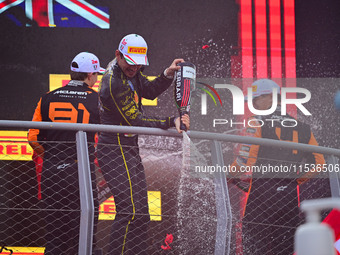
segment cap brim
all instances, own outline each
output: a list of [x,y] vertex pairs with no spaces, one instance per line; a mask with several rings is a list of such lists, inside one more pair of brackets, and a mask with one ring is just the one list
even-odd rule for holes
[[106,70],[103,68],[101,66],[98,72],[102,74],[104,74]]
[[[253,99],[260,96],[261,95],[254,95],[253,93],[252,98]],[[248,96],[249,95],[245,96],[244,101],[248,101]]]
[[[254,95],[254,92],[252,95],[252,99],[253,99],[259,96],[260,95]],[[244,98],[245,101],[248,101],[248,97],[249,98],[247,94]]]
[[140,56],[131,56],[124,54],[124,57],[126,61],[129,65],[149,65],[148,59],[146,55]]
[[[258,94],[254,95],[253,93],[252,99],[256,98],[263,95],[268,95],[272,93],[264,93],[262,94]],[[247,101],[248,100],[248,96],[245,96],[245,99],[243,100]],[[279,94],[280,96],[280,93]]]

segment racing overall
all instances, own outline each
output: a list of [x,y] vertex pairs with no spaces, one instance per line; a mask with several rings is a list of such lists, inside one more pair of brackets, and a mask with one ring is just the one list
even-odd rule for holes
[[[148,209],[147,188],[145,173],[139,153],[138,142],[138,136],[133,134],[115,133],[110,133],[102,132],[99,137],[98,150],[98,161],[104,176],[109,186],[114,197],[116,208],[116,215],[112,225],[112,231],[110,239],[110,254],[123,254],[127,249],[133,253],[130,254],[147,254],[147,228],[150,218]],[[151,81],[139,71],[134,78],[127,78],[114,59],[108,66],[100,84],[99,94],[101,107],[100,111],[101,121],[102,124],[130,126],[158,127],[164,129],[174,126],[174,117],[168,117],[164,118],[145,116],[142,109],[141,98],[154,99],[167,89],[172,84],[172,79],[168,79],[162,74],[155,79]]]
[[[77,153],[75,141],[76,139],[76,131],[61,130],[33,129],[29,129],[28,141],[40,143],[44,148],[44,153],[41,183],[43,208],[46,214],[46,249],[45,254],[51,255],[60,254],[78,254],[79,232],[80,215],[79,208],[80,208],[78,174]],[[50,92],[43,96],[38,103],[33,117],[33,121],[61,122],[73,123],[88,123],[95,124],[99,123],[98,98],[98,93],[91,88],[84,82],[75,80],[71,80],[67,85]],[[88,147],[90,156],[90,162],[93,192],[95,211],[94,219],[96,228],[98,217],[98,207],[94,167],[94,133],[87,132]]]
[[[276,147],[264,146],[248,144],[241,144],[239,148],[239,154],[233,165],[240,169],[252,170],[252,176],[250,180],[249,192],[242,222],[243,226],[243,246],[244,254],[261,255],[294,254],[294,235],[296,228],[300,222],[298,203],[298,186],[297,179],[302,176],[301,167],[305,164],[324,164],[325,160],[322,154],[301,151]],[[289,115],[281,116],[279,106],[274,113],[268,116],[254,116],[249,119],[250,121],[246,131],[247,136],[295,142],[313,145],[318,145],[316,140],[308,125],[296,120]]]

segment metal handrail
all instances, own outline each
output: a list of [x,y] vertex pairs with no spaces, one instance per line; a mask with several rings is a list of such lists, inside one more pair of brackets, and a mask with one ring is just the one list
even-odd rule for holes
[[[183,136],[173,129],[164,130],[157,128],[123,126],[91,124],[83,124],[48,122],[18,121],[8,120],[0,120],[0,127],[15,128],[38,129],[53,129],[66,130],[94,132],[132,133],[139,134],[162,136],[182,137]],[[188,136],[193,139],[215,140],[219,141],[240,143],[253,144],[278,147],[318,153],[337,156],[340,156],[340,149],[304,144],[285,141],[273,140],[273,139],[249,137],[245,136],[215,133],[196,131],[188,131]]]

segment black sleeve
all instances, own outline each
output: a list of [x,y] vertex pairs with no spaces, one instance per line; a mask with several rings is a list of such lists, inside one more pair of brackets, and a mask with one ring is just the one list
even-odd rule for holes
[[162,74],[158,76],[154,79],[153,80],[149,77],[145,75],[142,73],[140,73],[141,89],[141,96],[144,98],[152,100],[154,99],[168,89],[172,83],[172,79],[169,79],[164,76],[163,71]]
[[[126,80],[121,79],[112,75],[108,76],[110,77],[105,77],[105,80],[102,80],[103,83],[107,83],[108,86],[106,92],[106,96],[101,94],[106,90],[100,91],[101,101],[108,103],[104,106],[108,110],[117,112],[127,125],[133,126],[156,127],[164,129],[167,129],[174,126],[174,117],[154,117],[145,115],[138,109],[138,105],[134,99],[134,93],[131,89]],[[154,93],[156,93],[157,89],[153,89]],[[106,98],[102,100],[102,96]]]

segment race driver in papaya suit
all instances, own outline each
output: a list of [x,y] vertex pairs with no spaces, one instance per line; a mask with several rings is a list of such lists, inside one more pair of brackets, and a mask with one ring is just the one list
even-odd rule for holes
[[[300,222],[299,207],[299,184],[300,186],[318,173],[309,166],[324,166],[325,160],[322,154],[268,146],[249,144],[240,144],[237,159],[231,164],[239,171],[233,176],[238,178],[232,180],[237,186],[248,193],[247,201],[242,222],[243,254],[260,255],[294,254],[294,234]],[[246,123],[250,123],[245,130],[246,136],[296,142],[305,144],[318,145],[309,125],[303,123],[288,115],[282,116],[280,104],[271,115],[259,115],[250,117]],[[267,79],[261,79],[253,82],[253,104],[255,109],[260,110],[270,109],[272,105],[272,91],[275,87],[279,93],[280,88],[274,81]],[[268,173],[253,171],[250,175],[240,171],[240,168],[249,170],[251,166],[264,167],[262,166],[291,169],[287,172],[279,171]],[[303,171],[300,171],[299,167],[303,167]],[[286,125],[281,125],[283,120]]]
[[[63,255],[78,254],[80,214],[79,209],[80,208],[78,172],[76,141],[76,131],[68,130],[44,129],[29,129],[28,140],[36,155],[43,159],[43,163],[41,181],[41,194],[46,224],[46,246],[45,255]],[[86,52],[81,52],[72,60],[70,69],[71,81],[65,86],[52,91],[42,96],[34,112],[33,121],[77,123],[92,124],[99,124],[100,120],[98,105],[98,93],[92,88],[97,81],[99,73],[104,71],[100,66],[99,60],[94,54]],[[95,210],[94,221],[94,228],[96,228],[98,217],[98,205],[94,167],[95,151],[94,145],[95,132],[87,132],[87,136],[93,193]]]
[[[134,134],[100,132],[98,144],[98,161],[103,174],[114,197],[116,208],[116,215],[111,227],[109,254],[124,254],[128,249],[130,254],[148,254],[148,246],[147,227],[150,220],[148,208],[147,187],[145,174],[138,148],[138,136]],[[174,74],[179,68],[177,64],[184,61],[183,59],[175,59],[170,66],[155,79],[151,81],[141,72],[141,66],[148,65],[147,52],[147,45],[145,41],[140,35],[130,34],[122,39],[115,53],[115,59],[109,63],[101,82],[99,90],[101,123],[109,125],[135,126],[152,127],[166,129],[174,126],[180,132],[180,117],[153,117],[144,115],[140,98],[154,99],[167,89],[172,83]],[[184,115],[181,120],[189,129],[189,115]]]

